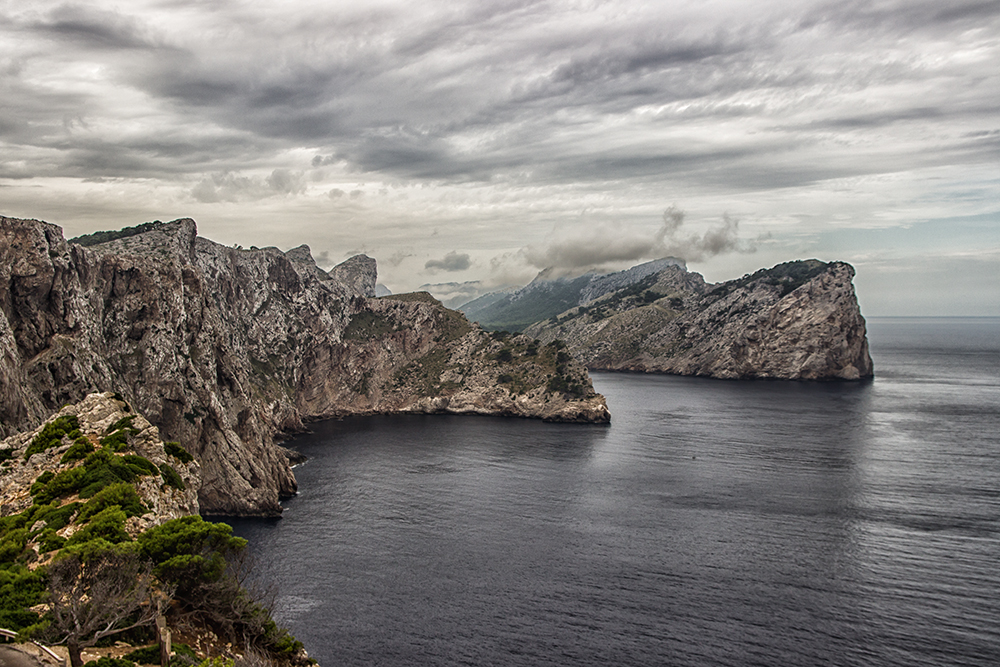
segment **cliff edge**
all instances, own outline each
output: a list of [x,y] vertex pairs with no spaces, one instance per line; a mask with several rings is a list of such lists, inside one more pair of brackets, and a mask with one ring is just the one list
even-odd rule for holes
[[848,263],[805,260],[781,264],[738,279],[710,286],[699,274],[687,271],[681,266],[669,266],[623,289],[605,295],[526,328],[525,333],[545,341],[563,339],[576,357],[590,369],[678,374],[731,379],[852,380],[871,378],[874,372],[867,341],[865,321],[860,312],[852,281],[855,271]]
[[[442,412],[500,414],[564,421],[608,421],[605,399],[595,393],[583,367],[574,361],[555,362],[558,353],[524,361],[516,374],[509,371],[504,344],[424,294],[373,299],[376,276],[375,261],[360,255],[327,272],[317,268],[306,246],[292,250],[231,248],[198,237],[194,220],[148,223],[116,232],[102,232],[67,243],[59,227],[40,221],[0,217],[0,393],[0,437],[36,426],[50,412],[96,391],[114,391],[157,426],[165,439],[184,442],[201,465],[200,506],[205,514],[264,515],[280,513],[279,498],[296,492],[296,481],[276,438],[302,430],[305,421],[341,415],[398,412]],[[499,381],[517,375],[518,383]]]

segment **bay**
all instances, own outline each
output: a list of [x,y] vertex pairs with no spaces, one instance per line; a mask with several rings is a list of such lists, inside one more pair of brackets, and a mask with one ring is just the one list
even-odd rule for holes
[[996,665],[1000,656],[1000,318],[872,318],[868,331],[878,377],[870,383],[741,382],[661,376],[594,373],[595,387],[609,399],[611,426],[547,424],[528,420],[445,416],[400,416],[344,419],[311,425],[314,432],[289,443],[311,459],[295,470],[301,488],[281,519],[232,521],[236,533],[250,539],[259,579],[275,584],[277,615],[324,665]]

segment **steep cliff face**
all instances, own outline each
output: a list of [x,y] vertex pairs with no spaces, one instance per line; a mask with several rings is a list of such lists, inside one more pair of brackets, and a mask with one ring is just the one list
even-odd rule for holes
[[565,339],[576,357],[591,369],[668,373],[734,379],[765,378],[811,380],[857,380],[873,376],[873,366],[868,349],[865,326],[851,282],[855,272],[849,264],[811,260],[783,264],[740,279],[708,286],[700,275],[671,266],[625,290],[608,294],[550,320],[530,326],[525,333],[543,340]]
[[[0,436],[32,426],[54,409],[96,390],[115,390],[160,429],[166,439],[186,442],[201,465],[200,503],[204,513],[269,514],[280,512],[279,497],[296,492],[295,479],[274,437],[302,429],[304,420],[351,413],[426,411],[485,412],[564,420],[607,421],[605,402],[589,388],[580,395],[545,390],[524,398],[490,384],[501,371],[489,357],[492,340],[457,314],[427,300],[374,300],[375,264],[369,257],[355,257],[328,273],[316,267],[306,247],[284,253],[274,248],[246,250],[222,246],[197,236],[192,219],[143,226],[141,233],[124,234],[86,247],[64,241],[59,227],[38,221],[0,218],[0,389],[7,398],[0,406]],[[414,364],[431,367],[427,375],[403,372]],[[566,367],[567,374],[586,373],[578,367]]]

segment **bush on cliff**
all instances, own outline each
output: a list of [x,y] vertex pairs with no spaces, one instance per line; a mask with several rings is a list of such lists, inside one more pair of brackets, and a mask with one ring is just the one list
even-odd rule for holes
[[23,459],[27,460],[34,454],[43,452],[52,447],[60,445],[64,436],[68,436],[72,439],[78,438],[81,434],[78,429],[79,425],[77,417],[73,414],[59,417],[45,425],[39,433],[32,440],[25,452]]

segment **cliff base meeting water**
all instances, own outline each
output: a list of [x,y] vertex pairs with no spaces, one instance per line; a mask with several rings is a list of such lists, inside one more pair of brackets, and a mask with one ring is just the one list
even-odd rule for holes
[[237,534],[250,538],[260,577],[276,584],[278,615],[322,665],[996,665],[1000,659],[1000,340],[1000,319],[884,319],[869,323],[877,379],[869,383],[734,382],[664,376],[594,374],[595,388],[606,395],[614,418],[610,427],[454,416],[393,416],[325,422],[291,444],[311,459],[295,471],[301,488],[279,521],[234,521]]

